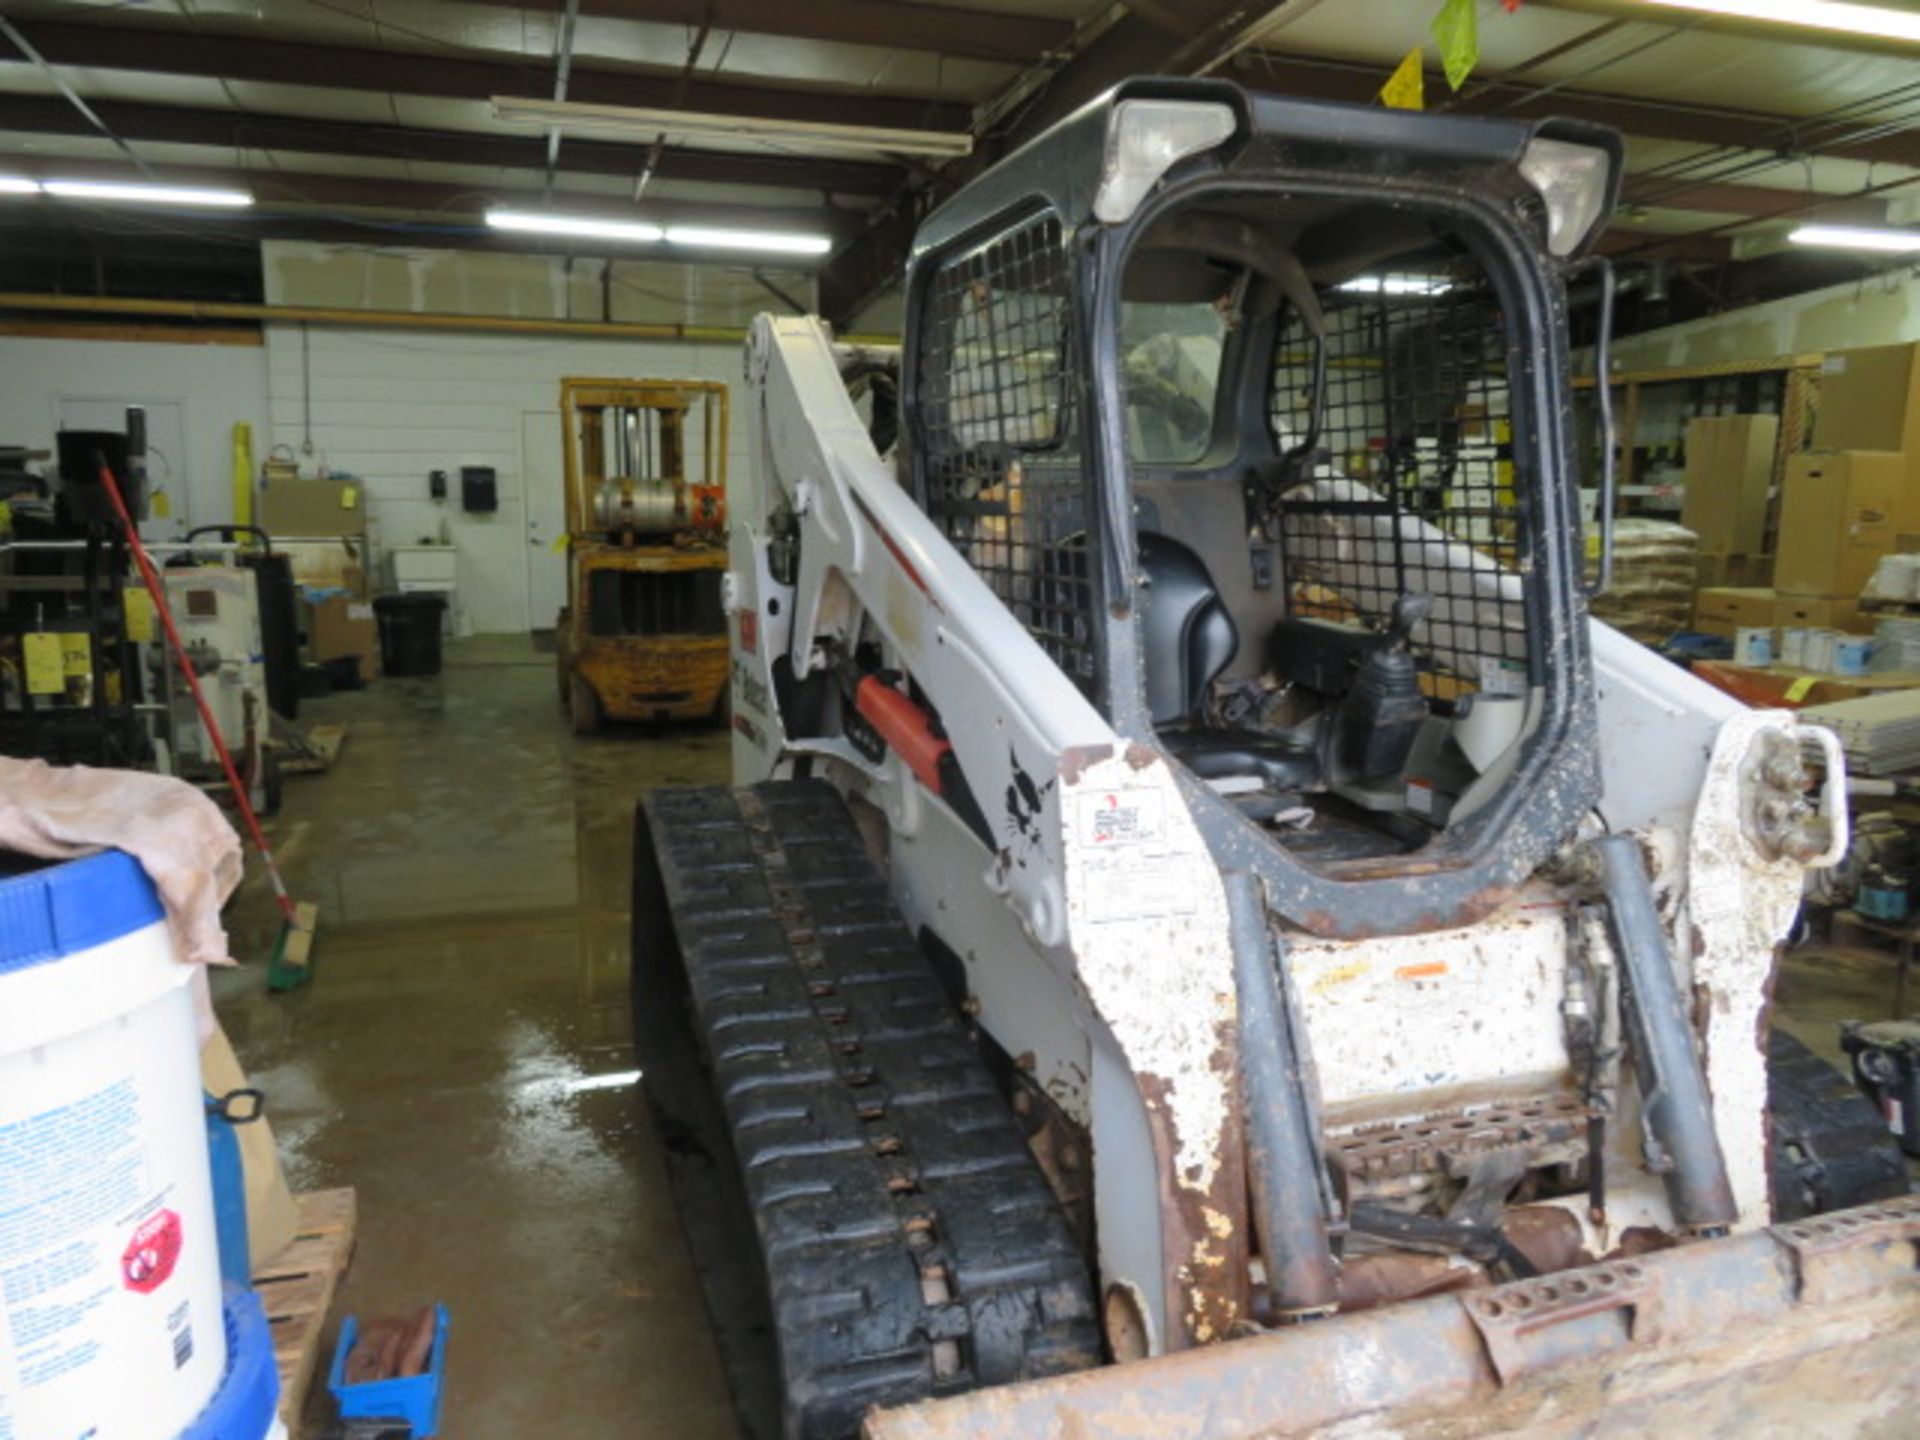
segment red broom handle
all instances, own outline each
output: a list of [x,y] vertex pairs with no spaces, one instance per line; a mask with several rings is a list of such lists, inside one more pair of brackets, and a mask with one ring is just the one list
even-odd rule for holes
[[137,529],[109,466],[101,463],[98,473],[121,523],[180,670],[205,729],[214,746],[249,833],[266,866],[279,907],[288,923],[297,923],[297,910],[285,887],[270,848],[229,751],[201,687],[175,623],[159,577],[137,533]]

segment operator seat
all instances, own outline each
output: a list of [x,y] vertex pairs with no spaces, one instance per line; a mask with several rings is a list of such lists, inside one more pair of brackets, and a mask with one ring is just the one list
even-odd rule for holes
[[1191,548],[1158,532],[1141,531],[1138,536],[1139,561],[1144,581],[1140,626],[1148,708],[1160,742],[1201,778],[1256,776],[1275,791],[1298,791],[1318,786],[1323,773],[1319,759],[1312,745],[1267,732],[1209,727],[1203,722],[1208,687],[1236,656],[1239,633],[1203,561]]

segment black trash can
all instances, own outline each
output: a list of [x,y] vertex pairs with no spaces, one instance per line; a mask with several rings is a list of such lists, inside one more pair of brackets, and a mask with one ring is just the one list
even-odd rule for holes
[[447,606],[446,596],[432,593],[413,593],[377,597],[373,602],[380,638],[383,670],[386,676],[396,677],[437,675],[441,669],[442,613]]

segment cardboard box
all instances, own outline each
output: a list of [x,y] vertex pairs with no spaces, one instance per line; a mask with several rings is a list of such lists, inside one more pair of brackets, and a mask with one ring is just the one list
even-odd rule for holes
[[367,580],[365,564],[366,542],[359,538],[342,537],[330,540],[276,542],[275,551],[288,555],[295,584],[302,590],[343,590],[356,599],[367,599]]
[[1700,632],[1731,637],[1741,627],[1772,627],[1775,623],[1776,593],[1770,588],[1720,587],[1699,590],[1695,598],[1693,628]]
[[378,676],[380,654],[377,624],[371,604],[345,596],[335,596],[307,606],[307,653],[314,663],[349,656],[359,656],[361,679],[370,681]]
[[1767,588],[1773,583],[1774,558],[1771,553],[1750,555],[1703,551],[1696,555],[1695,584],[1697,589],[1732,587],[1753,588]]
[[280,480],[264,485],[257,497],[257,523],[275,539],[365,535],[366,517],[363,488],[358,480]]
[[1776,592],[1772,623],[1777,628],[1801,627],[1830,629],[1853,632],[1871,631],[1873,625],[1863,618],[1857,594],[1835,595],[1813,595]]
[[1898,534],[1915,526],[1916,497],[1908,489],[1908,457],[1897,452],[1852,450],[1837,452],[1805,452],[1791,457],[1783,493],[1774,584],[1778,591],[1809,595],[1857,597],[1881,555],[1892,552]]
[[1779,423],[1776,415],[1724,415],[1697,417],[1688,422],[1686,437],[1686,478],[1681,523],[1698,535],[1701,551],[1756,555],[1765,549],[1767,515]]
[[1920,455],[1920,346],[1903,344],[1828,353],[1821,364],[1814,442],[1821,450],[1901,450]]

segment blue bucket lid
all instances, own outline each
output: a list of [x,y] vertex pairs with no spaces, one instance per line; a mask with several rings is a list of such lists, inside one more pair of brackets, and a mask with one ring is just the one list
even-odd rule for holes
[[223,1312],[227,1345],[227,1371],[217,1392],[199,1416],[180,1435],[179,1440],[263,1440],[272,1426],[279,1400],[279,1384],[271,1333],[262,1303],[255,1292],[230,1284],[224,1286]]
[[156,889],[136,859],[120,850],[107,850],[98,854],[54,865],[0,881],[0,975],[49,962],[113,941],[164,919],[164,911]]

